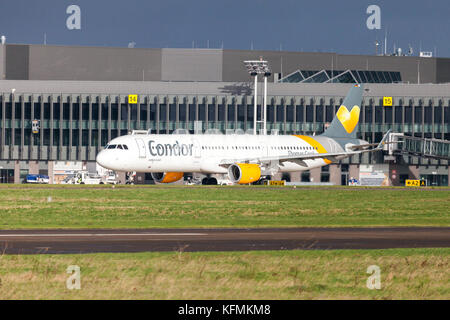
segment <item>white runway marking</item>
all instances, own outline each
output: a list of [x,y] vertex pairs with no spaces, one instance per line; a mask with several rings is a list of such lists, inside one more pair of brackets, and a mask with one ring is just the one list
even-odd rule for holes
[[208,234],[202,233],[136,233],[132,234],[132,233],[127,234],[117,233],[118,234],[111,233],[109,234],[103,233],[99,234],[0,234],[0,238],[7,237],[98,237],[121,236],[203,236]]

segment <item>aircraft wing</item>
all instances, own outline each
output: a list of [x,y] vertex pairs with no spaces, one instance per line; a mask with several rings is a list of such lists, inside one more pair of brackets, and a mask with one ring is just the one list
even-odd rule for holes
[[305,160],[312,160],[321,158],[326,159],[333,161],[337,157],[345,157],[354,155],[378,150],[379,149],[372,149],[370,150],[365,150],[348,152],[330,153],[322,153],[300,154],[295,154],[282,156],[264,157],[247,158],[237,159],[225,159],[220,162],[220,166],[227,167],[233,164],[238,163],[265,163],[275,161],[279,161],[280,163],[288,161],[297,162]]
[[[269,157],[260,157],[240,159],[225,159],[221,161],[219,165],[223,167],[227,167],[233,164],[238,163],[257,163],[261,164],[270,162],[275,161],[279,161],[280,163],[288,161],[291,162],[297,162],[301,164],[303,160],[325,159],[331,162],[333,162],[342,158],[364,153],[369,152],[373,152],[381,150],[385,144],[389,144],[386,141],[390,132],[390,129],[385,135],[380,143],[376,144],[367,144],[361,145],[354,151],[347,151],[332,153],[318,153],[302,154],[294,153],[290,155],[275,156]],[[374,148],[370,147],[377,146]]]

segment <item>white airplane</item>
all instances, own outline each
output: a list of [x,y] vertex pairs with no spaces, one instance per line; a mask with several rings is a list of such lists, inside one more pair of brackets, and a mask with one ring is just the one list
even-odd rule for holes
[[201,173],[210,177],[202,182],[206,184],[218,184],[215,175],[227,175],[233,183],[242,184],[254,183],[279,172],[298,172],[327,165],[353,155],[381,150],[388,136],[387,133],[379,144],[372,144],[356,138],[356,134],[360,111],[363,89],[361,85],[355,85],[349,92],[328,129],[322,135],[314,136],[292,135],[238,135],[176,134],[172,135],[134,134],[119,137],[112,140],[97,156],[97,163],[103,167],[115,171],[151,173],[155,181],[161,183],[172,183],[183,178],[184,173]]

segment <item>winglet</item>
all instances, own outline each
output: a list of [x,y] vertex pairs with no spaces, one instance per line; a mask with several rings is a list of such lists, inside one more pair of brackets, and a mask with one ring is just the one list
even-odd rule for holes
[[389,135],[390,134],[392,130],[390,128],[386,133],[383,138],[380,142],[376,148],[377,149],[382,149],[385,144],[387,139],[388,139]]

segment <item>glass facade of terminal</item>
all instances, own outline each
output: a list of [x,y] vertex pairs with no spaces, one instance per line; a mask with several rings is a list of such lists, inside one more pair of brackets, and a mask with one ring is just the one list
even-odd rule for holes
[[[182,95],[178,96],[140,95],[137,104],[128,104],[128,97],[124,95],[19,95],[3,94],[0,98],[0,160],[11,160],[33,159],[42,160],[95,160],[96,153],[113,138],[126,134],[132,130],[149,130],[153,133],[169,134],[178,129],[187,129],[190,133],[194,133],[196,122],[201,122],[201,130],[216,129],[224,133],[228,130],[241,130],[245,131],[253,129],[253,98],[249,96],[202,96]],[[380,141],[383,135],[388,129],[416,137],[450,140],[450,110],[448,98],[409,97],[393,97],[393,106],[383,106],[383,97],[365,97],[362,106],[358,136],[372,143]],[[310,96],[270,96],[267,112],[267,127],[269,132],[275,130],[282,134],[320,134],[333,118],[344,97]],[[33,134],[33,122],[40,128]]]
[[320,71],[302,70],[298,70],[278,80],[279,82],[286,83],[402,83],[401,72],[383,71],[350,70],[324,70]]

